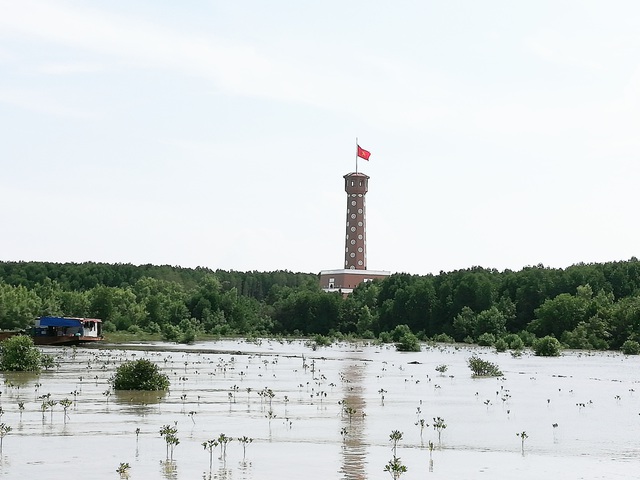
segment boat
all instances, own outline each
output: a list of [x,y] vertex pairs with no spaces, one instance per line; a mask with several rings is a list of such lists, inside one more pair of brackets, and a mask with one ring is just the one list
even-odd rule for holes
[[68,346],[95,342],[103,340],[102,329],[102,320],[93,318],[84,318],[62,317],[45,316],[36,319],[34,327],[30,333],[35,345]]

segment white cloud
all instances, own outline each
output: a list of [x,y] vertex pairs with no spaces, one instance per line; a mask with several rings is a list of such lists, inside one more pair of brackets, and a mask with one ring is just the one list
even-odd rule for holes
[[71,63],[47,63],[38,67],[38,71],[42,73],[54,75],[91,74],[104,72],[108,69],[104,64],[84,62],[73,62]]
[[62,102],[56,99],[51,95],[40,90],[23,88],[0,88],[0,103],[6,104],[32,111],[46,114],[79,119],[88,119],[95,118],[95,114],[85,109],[69,106],[66,102]]

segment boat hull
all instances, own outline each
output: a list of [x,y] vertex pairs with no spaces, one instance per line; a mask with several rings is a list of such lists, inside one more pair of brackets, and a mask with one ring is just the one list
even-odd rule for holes
[[50,346],[70,346],[89,343],[93,343],[102,341],[102,337],[74,336],[40,336],[38,335],[30,337],[33,339],[35,345]]
[[4,331],[6,332],[0,332],[0,342],[12,337],[20,335],[29,336],[33,341],[35,345],[48,346],[70,346],[82,344],[99,342],[103,340],[103,337],[70,335],[30,335],[22,331],[14,331],[10,332]]

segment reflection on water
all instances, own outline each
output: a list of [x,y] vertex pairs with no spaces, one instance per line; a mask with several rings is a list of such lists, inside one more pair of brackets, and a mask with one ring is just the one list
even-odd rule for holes
[[[226,464],[222,464],[215,472],[211,470],[207,472],[203,472],[202,477],[203,480],[231,480],[233,477],[233,470],[226,468]],[[240,478],[253,478],[244,476],[243,476]],[[240,468],[241,472],[243,471],[242,465]]]
[[[367,450],[366,452],[365,434],[366,404],[363,395],[363,379],[365,375],[366,363],[354,364],[348,363],[341,372],[342,385],[344,394],[342,419],[344,438],[342,449],[342,463],[340,471],[345,479],[352,480],[363,480],[367,478],[365,470]],[[350,409],[348,413],[344,413],[346,409]]]
[[39,374],[31,372],[3,372],[5,385],[9,384],[8,385],[20,388],[25,386],[28,384],[37,382],[39,378]]
[[168,480],[178,480],[178,474],[177,463],[173,460],[165,460],[160,462],[161,468],[161,472],[164,478]]

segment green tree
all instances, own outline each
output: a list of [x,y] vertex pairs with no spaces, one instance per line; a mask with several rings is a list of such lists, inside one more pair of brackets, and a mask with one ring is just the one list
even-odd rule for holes
[[111,379],[111,382],[115,390],[135,390],[150,391],[167,390],[170,384],[168,375],[161,373],[157,365],[146,359],[139,359],[134,361],[128,361],[120,365]]
[[9,338],[0,343],[1,354],[0,367],[1,371],[22,371],[39,372],[41,367],[41,353],[38,348],[34,346],[33,340],[30,337],[22,335],[19,335]]
[[636,341],[630,340],[626,340],[623,344],[621,348],[622,352],[626,355],[639,355],[640,353],[640,343]]
[[561,345],[559,341],[555,338],[551,336],[547,336],[538,339],[533,343],[533,348],[535,355],[540,356],[559,356],[561,349]]
[[566,293],[561,294],[552,299],[547,300],[535,311],[536,319],[530,326],[531,330],[539,336],[553,335],[559,338],[563,332],[572,330],[577,326],[579,322],[587,320],[591,301],[590,297],[586,297],[584,292],[579,292],[576,296]]
[[492,307],[479,313],[476,319],[475,329],[472,335],[476,338],[479,338],[483,334],[487,333],[498,337],[506,333],[506,319],[502,312],[495,306]]
[[36,293],[23,286],[13,286],[0,282],[0,328],[12,330],[15,329],[23,329],[32,326],[35,319],[40,311],[40,300]]
[[462,308],[461,312],[457,314],[453,321],[453,327],[455,334],[455,338],[457,341],[461,341],[466,337],[471,337],[475,339],[475,333],[477,329],[477,316],[470,307],[466,306]]

